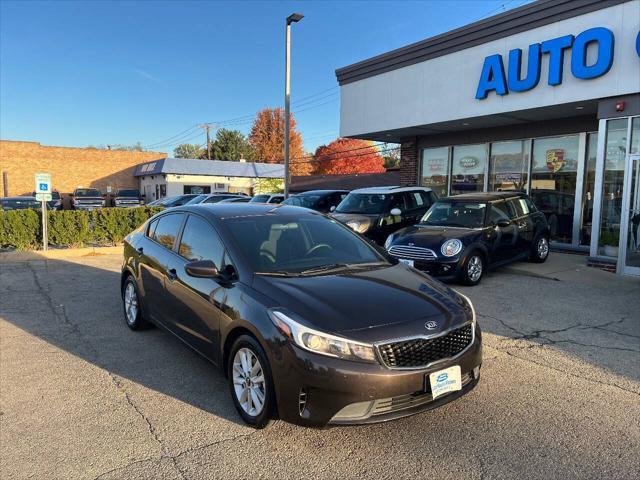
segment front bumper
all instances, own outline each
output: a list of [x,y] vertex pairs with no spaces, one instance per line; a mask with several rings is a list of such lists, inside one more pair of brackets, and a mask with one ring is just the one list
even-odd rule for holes
[[462,261],[461,257],[457,256],[452,259],[440,259],[436,261],[420,261],[418,260],[414,261],[414,268],[426,273],[441,280],[452,280],[456,279],[460,271]]
[[[272,370],[280,418],[291,423],[312,427],[323,427],[327,425],[362,424],[382,422],[422,412],[443,405],[464,395],[473,389],[479,380],[479,368],[482,362],[481,329],[476,325],[475,340],[466,350],[455,358],[441,361],[429,368],[410,370],[393,370],[378,364],[361,363],[324,356],[305,351],[288,343],[283,343],[272,359]],[[429,374],[455,365],[460,365],[463,383],[462,390],[444,395],[433,400],[426,380]],[[370,402],[368,407],[357,406],[358,415],[344,415],[345,407]]]
[[101,204],[76,204],[75,206],[74,204],[74,209],[79,210],[84,210],[89,211],[97,209],[104,208],[105,207]]

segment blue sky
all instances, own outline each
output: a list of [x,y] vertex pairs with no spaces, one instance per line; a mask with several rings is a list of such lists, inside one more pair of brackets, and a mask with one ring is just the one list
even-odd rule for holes
[[47,145],[76,146],[141,143],[153,150],[171,153],[176,143],[204,143],[204,135],[188,128],[202,122],[226,122],[226,127],[249,132],[252,115],[262,107],[283,105],[284,59],[284,18],[295,10],[306,17],[293,27],[292,56],[292,108],[308,152],[336,137],[339,129],[339,94],[334,73],[335,69],[524,4],[529,0],[350,1],[246,2],[180,1],[62,2],[0,1],[0,138],[5,139],[38,141]]

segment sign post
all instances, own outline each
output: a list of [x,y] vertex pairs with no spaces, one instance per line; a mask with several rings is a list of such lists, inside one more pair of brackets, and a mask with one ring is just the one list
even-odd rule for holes
[[41,201],[42,223],[42,235],[43,249],[45,252],[48,248],[48,235],[47,212],[47,201],[52,200],[51,189],[51,175],[47,173],[35,173],[35,185],[36,199]]

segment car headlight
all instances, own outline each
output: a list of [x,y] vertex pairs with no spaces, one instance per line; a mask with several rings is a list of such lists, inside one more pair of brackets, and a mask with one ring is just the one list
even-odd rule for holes
[[454,290],[456,294],[462,298],[466,303],[468,308],[469,315],[470,315],[472,320],[472,324],[475,329],[476,320],[477,322],[475,309],[470,299],[465,295],[461,293],[456,290]]
[[441,247],[441,252],[444,256],[448,257],[452,257],[460,253],[463,245],[461,241],[457,239],[451,239],[444,242]]
[[369,344],[358,342],[315,330],[302,325],[280,310],[269,310],[269,315],[274,324],[282,334],[294,342],[297,346],[314,353],[348,360],[375,363],[376,359],[373,346]]
[[364,233],[368,230],[370,226],[370,222],[366,220],[350,220],[345,223],[345,224],[353,230],[359,233]]
[[394,240],[396,235],[394,234],[392,234],[388,236],[384,244],[384,247],[387,251],[389,248]]

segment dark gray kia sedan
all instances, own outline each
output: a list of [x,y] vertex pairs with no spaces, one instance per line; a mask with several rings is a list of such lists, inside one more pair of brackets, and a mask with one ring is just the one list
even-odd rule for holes
[[334,219],[307,209],[288,206],[219,203],[214,205],[183,206],[159,213],[126,238],[121,283],[126,324],[135,331],[152,324],[167,330],[222,369],[228,378],[232,399],[241,417],[251,426],[262,429],[274,417],[305,426],[372,423],[414,414],[445,404],[471,391],[479,380],[481,361],[481,334],[471,302],[467,298],[421,272],[397,261]]

